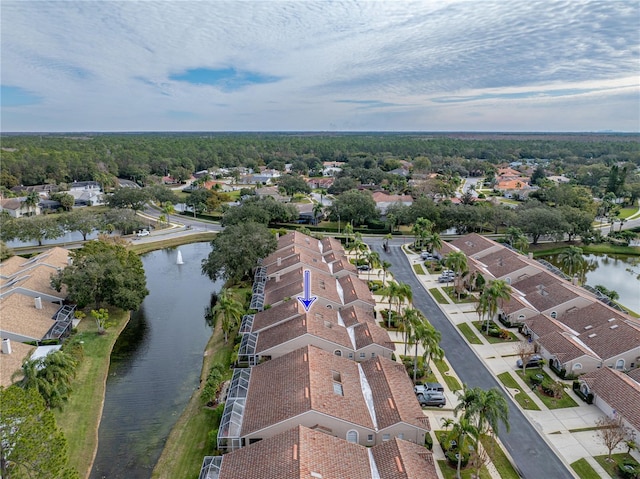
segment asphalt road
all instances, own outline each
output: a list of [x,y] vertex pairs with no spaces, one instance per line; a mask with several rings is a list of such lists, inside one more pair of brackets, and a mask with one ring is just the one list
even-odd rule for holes
[[[441,347],[445,350],[447,359],[463,382],[470,387],[480,387],[484,389],[495,387],[503,391],[497,380],[457,331],[437,305],[413,273],[412,267],[399,245],[399,240],[391,240],[389,253],[385,253],[382,248],[382,238],[364,238],[371,248],[379,253],[382,259],[390,261],[393,265],[391,271],[397,280],[410,285],[413,290],[413,305],[422,311],[429,320],[442,334]],[[510,433],[501,428],[499,437],[518,467],[521,476],[527,479],[573,479],[574,475],[555,453],[512,400],[508,394],[504,393],[509,406]]]

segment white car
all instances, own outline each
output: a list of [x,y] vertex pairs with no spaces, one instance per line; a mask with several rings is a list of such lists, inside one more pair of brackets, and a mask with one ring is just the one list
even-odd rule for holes
[[142,237],[150,235],[150,232],[147,230],[142,230],[137,233],[138,238],[139,237]]

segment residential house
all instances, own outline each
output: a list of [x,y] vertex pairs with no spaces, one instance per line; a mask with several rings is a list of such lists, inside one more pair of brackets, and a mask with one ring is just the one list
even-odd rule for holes
[[372,192],[372,196],[377,208],[380,212],[382,216],[385,216],[388,209],[391,205],[395,204],[399,204],[407,206],[411,206],[413,203],[413,198],[409,195],[392,195],[382,191],[377,191],[373,193]]
[[12,198],[0,199],[0,212],[5,212],[14,218],[20,218],[26,216],[32,216],[41,214],[41,209],[39,204],[32,206],[28,206],[26,203],[26,197],[16,197]]
[[359,363],[312,346],[306,346],[280,357],[262,363],[250,369],[235,370],[218,433],[218,449],[227,451],[250,445],[300,425],[365,446],[373,446],[397,437],[423,446],[429,424],[411,390],[411,381],[402,365],[388,359],[378,357]]
[[199,479],[233,479],[237,478],[268,479],[279,478],[286,479],[332,478],[369,479],[373,477],[403,479],[434,479],[438,477],[432,455],[421,446],[396,438],[370,448],[299,425],[263,440],[223,456],[209,456],[205,458]]

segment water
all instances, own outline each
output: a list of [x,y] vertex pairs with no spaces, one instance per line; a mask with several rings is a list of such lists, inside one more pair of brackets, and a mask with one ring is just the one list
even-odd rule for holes
[[220,289],[222,283],[213,283],[200,273],[201,261],[210,251],[210,243],[197,243],[179,247],[185,264],[177,265],[177,249],[167,249],[150,253],[142,257],[150,293],[139,311],[132,314],[132,319],[117,341],[112,354],[103,413],[99,433],[99,443],[97,456],[90,478],[95,479],[149,479],[170,431],[182,412],[192,393],[198,386],[204,348],[211,334],[211,330],[204,320],[204,308],[209,305],[211,293]]
[[[637,276],[640,275],[640,256],[615,255],[601,254],[589,254],[583,256],[587,262],[586,284],[593,287],[597,285],[604,285],[607,289],[616,291],[620,297],[617,301],[622,305],[636,312],[640,313],[640,281]],[[561,268],[556,255],[544,256],[544,259]]]

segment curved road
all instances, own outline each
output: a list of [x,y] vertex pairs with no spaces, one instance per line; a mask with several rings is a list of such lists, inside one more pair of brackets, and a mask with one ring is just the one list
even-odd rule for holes
[[[413,304],[424,313],[429,320],[442,334],[441,346],[446,352],[446,357],[462,381],[471,387],[479,386],[484,389],[495,387],[503,391],[495,377],[488,370],[440,309],[413,273],[412,267],[399,245],[399,240],[390,241],[390,253],[385,253],[382,248],[382,240],[378,238],[362,238],[374,250],[383,258],[392,262],[391,272],[397,280],[409,284],[413,292]],[[500,428],[499,437],[516,464],[522,477],[529,479],[571,479],[575,477],[515,404],[509,395],[505,393],[509,408],[510,433]]]

